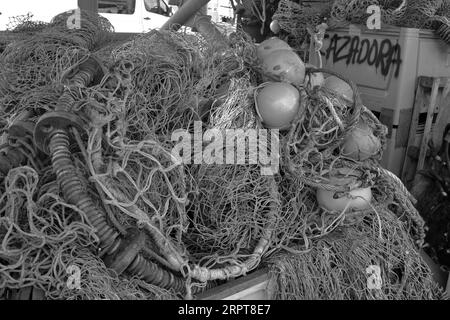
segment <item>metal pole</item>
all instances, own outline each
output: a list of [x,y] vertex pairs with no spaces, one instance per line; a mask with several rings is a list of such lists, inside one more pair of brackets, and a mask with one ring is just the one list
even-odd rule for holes
[[227,40],[225,36],[211,23],[211,17],[204,15],[198,15],[194,17],[194,28],[205,38],[208,43],[216,48],[216,50],[221,50],[219,49],[225,50],[228,46]]
[[189,0],[181,6],[175,13],[161,28],[161,30],[172,30],[176,31],[177,30],[194,16],[194,14],[198,11],[210,1],[208,0]]

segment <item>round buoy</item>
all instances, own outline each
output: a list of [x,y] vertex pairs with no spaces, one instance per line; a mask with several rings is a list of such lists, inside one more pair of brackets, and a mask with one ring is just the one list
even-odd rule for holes
[[256,51],[258,59],[262,62],[264,61],[265,57],[267,57],[271,52],[283,49],[288,50],[292,50],[292,49],[286,42],[282,40],[277,37],[272,37],[270,38],[265,40],[258,45]]
[[275,34],[278,34],[280,31],[280,26],[278,21],[277,20],[273,20],[270,24],[269,27],[271,31]]
[[335,76],[330,76],[326,78],[324,82],[323,87],[327,88],[343,96],[343,97],[351,102],[353,102],[353,91],[350,85],[346,82]]
[[344,195],[339,195],[335,192],[319,188],[316,191],[316,196],[319,206],[331,212],[341,212],[345,209],[364,210],[370,208],[370,203],[372,199],[372,192],[370,187],[364,188],[360,188],[357,179],[360,175],[357,171],[347,168],[335,169],[335,171],[330,179],[331,184],[338,186],[350,186],[354,185],[353,189],[348,192]]
[[288,130],[290,127],[292,122],[298,113],[300,106],[300,95],[297,89],[288,83],[278,82],[273,82],[267,84],[257,92],[255,100],[256,108],[258,114],[265,127],[272,129]]
[[364,210],[370,208],[369,204],[372,199],[372,193],[371,188],[360,188],[347,192],[349,193],[341,197],[336,197],[336,193],[332,191],[328,191],[323,189],[317,189],[316,195],[319,206],[329,211],[334,212],[342,212],[345,208],[349,209],[360,210]]
[[279,81],[283,81],[288,82],[293,84],[302,85],[305,79],[305,65],[301,58],[293,51],[284,49],[285,50],[277,50],[272,52],[264,58],[262,65],[263,73],[266,77],[275,79]]
[[380,150],[382,146],[380,140],[374,135],[372,130],[367,124],[362,121],[360,121],[353,130],[349,132],[344,141],[342,148],[342,155],[358,161],[364,161],[377,154]]

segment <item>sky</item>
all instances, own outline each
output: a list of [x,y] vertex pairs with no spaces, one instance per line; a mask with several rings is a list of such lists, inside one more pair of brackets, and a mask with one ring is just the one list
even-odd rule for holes
[[0,30],[5,30],[11,16],[25,15],[30,12],[33,13],[33,19],[42,21],[49,22],[51,18],[59,13],[76,8],[78,4],[78,0],[6,0],[0,0]]
[[[33,13],[33,20],[48,22],[56,15],[62,12],[76,8],[78,4],[78,0],[0,0],[0,30],[6,30],[7,27],[10,21],[10,17],[21,15],[25,15],[28,13]],[[220,16],[232,16],[232,11],[229,0],[211,0],[207,7],[209,7],[208,14],[215,16],[213,20],[220,20]],[[165,0],[167,4],[169,0]],[[217,11],[213,9],[217,7]]]

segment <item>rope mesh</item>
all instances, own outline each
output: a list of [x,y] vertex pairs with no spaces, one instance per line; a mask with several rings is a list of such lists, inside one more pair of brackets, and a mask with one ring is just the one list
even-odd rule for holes
[[[0,145],[0,173],[0,296],[27,287],[40,288],[48,299],[163,299],[192,298],[196,293],[269,264],[278,287],[276,298],[322,298],[339,299],[394,298],[403,299],[440,297],[432,282],[431,273],[417,253],[424,239],[423,222],[411,202],[408,192],[398,180],[379,166],[382,148],[362,162],[343,157],[341,150],[344,139],[362,120],[384,147],[387,130],[361,102],[356,86],[346,79],[353,89],[353,102],[337,93],[321,88],[300,87],[302,107],[290,131],[277,137],[281,146],[279,173],[273,176],[262,175],[263,161],[250,162],[259,146],[275,152],[269,140],[275,133],[239,143],[227,143],[242,136],[243,129],[263,129],[254,105],[254,95],[261,81],[255,45],[247,35],[237,32],[226,38],[226,49],[219,51],[199,35],[155,30],[122,43],[108,43],[112,27],[102,18],[82,11],[81,29],[68,29],[66,23],[72,12],[66,12],[54,18],[51,23],[28,39],[12,43],[0,56],[0,129],[4,137]],[[121,240],[133,226],[145,236],[139,257],[131,262],[135,271],[143,260],[163,275],[152,284],[126,272],[119,275],[106,266],[99,248],[101,238],[87,213],[63,198],[64,170],[58,171],[58,182],[50,157],[39,150],[32,130],[13,136],[13,125],[34,125],[44,114],[62,109],[80,121],[81,130],[59,128],[58,135],[68,146],[66,152],[82,188]],[[215,152],[226,154],[243,146],[249,151],[239,165],[204,162],[210,148],[205,140],[195,147],[191,161],[202,155],[200,163],[178,161],[172,152],[179,142],[172,139],[174,131],[190,137],[198,130],[215,129],[223,143]],[[355,187],[371,186],[374,197],[369,209],[330,212],[318,206],[315,189],[321,188],[345,194]],[[304,15],[312,25],[324,17],[321,13],[283,2],[292,12],[291,18],[278,17],[282,26],[306,36],[306,29],[289,23],[294,14]],[[365,271],[368,266],[379,264],[386,287],[376,294],[367,291]],[[80,290],[74,292],[67,284],[70,278],[67,271],[70,266],[81,269]],[[332,173],[344,168],[352,168],[355,173],[339,186],[332,182]],[[86,72],[86,64],[93,59],[101,66],[101,80]],[[230,140],[225,139],[230,129],[241,129]],[[310,69],[309,73],[322,72],[341,77],[329,71]],[[176,283],[176,289],[161,289],[168,283]],[[352,11],[361,7],[351,2]],[[343,13],[335,9],[336,17]]]

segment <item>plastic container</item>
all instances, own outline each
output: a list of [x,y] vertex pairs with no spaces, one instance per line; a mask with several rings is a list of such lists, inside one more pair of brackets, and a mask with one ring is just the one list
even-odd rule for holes
[[[382,30],[369,30],[365,26],[351,25],[347,27],[328,31],[325,37],[321,53],[323,67],[330,69],[347,77],[356,83],[360,91],[363,103],[389,128],[389,138],[382,162],[383,167],[400,176],[407,146],[410,125],[415,96],[415,90],[419,76],[442,77],[450,77],[450,46],[446,45],[433,31],[411,28],[402,28],[390,26],[382,26]],[[319,66],[318,56],[311,45],[310,54],[310,63]]]

